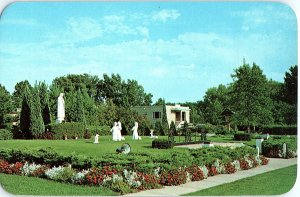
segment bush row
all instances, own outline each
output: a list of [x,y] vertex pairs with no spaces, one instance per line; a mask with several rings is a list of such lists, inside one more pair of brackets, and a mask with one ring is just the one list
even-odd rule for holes
[[75,122],[64,122],[66,123],[56,124],[52,124],[47,126],[46,131],[45,133],[50,132],[52,135],[52,139],[63,139],[65,135],[68,138],[76,138],[74,137],[83,138],[89,138],[97,133],[100,135],[109,135],[110,133],[110,128],[107,126],[85,126],[81,123]]
[[161,167],[168,169],[177,168],[181,166],[189,166],[192,164],[199,165],[211,165],[218,159],[227,163],[245,156],[246,155],[255,156],[256,152],[254,148],[247,146],[233,149],[226,147],[210,147],[192,150],[174,150],[170,152],[164,152],[164,154],[134,153],[129,153],[128,155],[120,154],[104,154],[101,158],[87,157],[82,155],[68,154],[60,154],[50,148],[35,150],[6,149],[0,148],[0,159],[3,159],[11,163],[28,161],[29,162],[39,164],[49,164],[50,166],[71,164],[74,168],[83,169],[94,167],[102,167],[108,165],[118,167],[122,167],[126,166],[130,169],[138,169],[141,171],[146,172],[156,167]]
[[0,140],[8,140],[13,138],[13,134],[12,131],[5,129],[0,129]]
[[245,133],[237,133],[235,134],[234,135],[234,140],[241,141],[251,141],[251,134]]
[[297,126],[295,125],[272,125],[270,126],[263,126],[260,128],[260,132],[264,133],[264,134],[268,133],[272,135],[297,135]]
[[165,149],[172,148],[173,146],[172,142],[166,139],[156,139],[152,141],[152,148]]
[[[262,152],[265,156],[273,158],[293,158],[297,156],[297,139],[294,137],[272,137],[267,140],[263,141],[262,146]],[[286,154],[284,154],[283,149],[283,144],[285,143],[287,147]]]

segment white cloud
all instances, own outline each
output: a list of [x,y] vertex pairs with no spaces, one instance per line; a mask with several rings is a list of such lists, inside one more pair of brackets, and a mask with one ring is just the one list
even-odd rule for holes
[[93,19],[89,18],[69,18],[66,22],[66,27],[64,30],[48,32],[45,36],[46,43],[50,45],[65,44],[75,44],[75,43],[87,41],[92,39],[97,38],[102,36],[103,32],[101,25],[99,22]]
[[178,11],[173,9],[169,10],[163,9],[165,10],[162,10],[158,12],[153,13],[152,19],[155,21],[160,21],[165,22],[169,19],[172,19],[173,20],[177,18],[181,15]]

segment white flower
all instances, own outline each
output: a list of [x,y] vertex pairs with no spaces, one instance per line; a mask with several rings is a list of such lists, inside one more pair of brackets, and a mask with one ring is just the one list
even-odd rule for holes
[[202,171],[205,179],[206,177],[207,179],[209,171],[208,170],[206,166],[204,165],[205,166],[199,166],[199,167]]
[[237,160],[236,160],[232,162],[231,163],[237,171],[240,170],[240,162]]
[[126,182],[130,185],[129,186],[136,188],[138,188],[141,184],[141,182],[140,181],[136,181],[137,177],[138,179],[137,173],[133,171],[129,171],[125,169],[123,172]]
[[157,177],[159,177],[160,170],[161,170],[159,166],[158,168],[154,169],[154,175]]
[[22,176],[23,175],[28,176],[32,175],[32,173],[36,170],[42,166],[40,164],[36,164],[34,163],[30,164],[27,162],[25,162],[25,163],[21,169]]
[[62,171],[65,169],[61,166],[57,167],[54,167],[45,171],[45,173],[46,177],[50,179],[55,180],[58,174],[62,172]]
[[82,182],[85,176],[89,171],[87,170],[83,170],[83,171],[75,173],[74,174],[72,178],[71,179],[72,182],[75,183],[79,183],[81,180]]

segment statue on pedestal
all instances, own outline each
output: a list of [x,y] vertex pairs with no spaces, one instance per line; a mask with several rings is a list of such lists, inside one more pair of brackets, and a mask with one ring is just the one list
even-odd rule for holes
[[58,97],[57,112],[57,118],[56,122],[59,123],[60,123],[65,120],[65,104],[64,97],[64,93],[60,93],[60,96]]

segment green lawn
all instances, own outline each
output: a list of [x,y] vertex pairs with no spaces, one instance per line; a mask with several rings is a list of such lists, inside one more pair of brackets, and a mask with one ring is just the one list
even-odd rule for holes
[[[76,153],[77,155],[81,155],[97,157],[101,156],[102,154],[111,153],[115,153],[117,148],[118,148],[124,143],[129,143],[131,147],[133,153],[142,153],[146,152],[150,154],[163,154],[173,150],[169,149],[170,150],[155,149],[155,151],[151,148],[153,139],[146,137],[142,137],[142,140],[132,140],[131,136],[125,136],[126,141],[116,142],[111,140],[111,136],[99,136],[99,144],[94,144],[93,139],[87,140],[82,139],[76,140],[70,139],[72,140],[0,140],[0,148],[7,148],[30,149],[36,149],[50,147],[59,153]],[[183,151],[182,149],[178,148],[178,151]],[[159,137],[162,138],[167,138],[165,137]]]
[[[68,140],[0,140],[0,147],[2,148],[33,149],[37,149],[50,147],[54,149],[56,152],[69,154],[70,153],[74,153],[77,155],[81,155],[97,157],[107,153],[115,153],[116,149],[120,147],[124,143],[129,143],[132,149],[132,153],[138,153],[159,154],[164,154],[168,152],[172,152],[172,149],[155,149],[155,151],[151,148],[153,139],[148,136],[142,137],[142,140],[132,140],[132,136],[125,136],[125,141],[118,142],[112,141],[111,136],[99,136],[99,144],[93,144],[93,138],[86,140],[82,139],[76,140],[72,139]],[[209,140],[216,142],[234,142],[231,137],[226,136],[224,137],[210,137]],[[184,148],[177,148],[175,147],[177,151],[185,151]],[[159,139],[167,139],[167,136],[160,136]],[[254,143],[255,145],[255,141],[245,142],[248,143]],[[174,139],[179,142],[178,136]],[[185,138],[181,136],[181,142]]]
[[239,180],[234,182],[221,185],[191,193],[183,195],[186,196],[217,196],[219,195],[224,196],[247,195],[280,195],[290,191],[295,183],[297,174],[297,165],[292,166],[276,170],[251,177]]
[[17,195],[44,195],[42,196],[51,195],[64,196],[68,195],[70,196],[74,195],[89,196],[107,196],[118,195],[118,194],[106,188],[93,186],[95,187],[86,186],[82,186],[69,184],[56,182],[44,179],[39,178],[22,176],[14,175],[9,175],[0,173],[0,182],[3,189],[12,194]]

